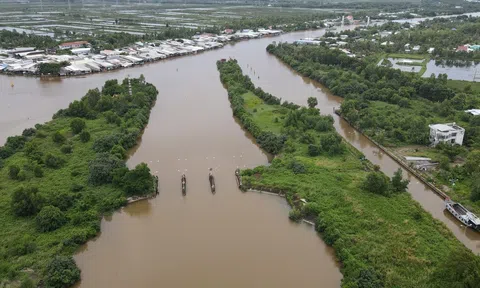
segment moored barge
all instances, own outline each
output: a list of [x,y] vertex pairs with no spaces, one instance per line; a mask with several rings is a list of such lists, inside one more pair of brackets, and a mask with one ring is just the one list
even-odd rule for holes
[[462,205],[447,198],[445,201],[445,206],[448,212],[449,212],[456,218],[466,226],[470,227],[475,230],[480,231],[480,218],[478,217],[463,206]]

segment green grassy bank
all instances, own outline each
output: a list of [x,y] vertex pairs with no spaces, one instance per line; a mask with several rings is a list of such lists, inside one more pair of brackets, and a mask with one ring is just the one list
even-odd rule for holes
[[80,279],[80,272],[71,257],[79,246],[98,234],[102,215],[114,211],[127,203],[127,197],[147,195],[153,193],[156,183],[146,164],[141,164],[131,171],[125,165],[127,150],[135,146],[147,122],[158,93],[154,86],[145,82],[142,75],[139,79],[131,79],[132,95],[128,91],[128,79],[119,84],[116,79],[107,81],[102,90],[91,90],[79,101],[74,101],[68,108],[58,111],[51,121],[25,130],[21,136],[9,137],[5,145],[0,148],[0,252],[0,287],[68,287]]
[[[326,243],[334,247],[343,274],[342,287],[445,287],[446,282],[451,287],[475,287],[480,279],[480,260],[461,244],[443,224],[436,220],[405,192],[405,181],[400,178],[389,179],[363,158],[361,154],[342,139],[333,128],[333,117],[320,115],[316,108],[301,108],[285,103],[281,104],[279,99],[253,86],[248,76],[244,76],[235,60],[217,62],[221,80],[227,89],[233,112],[244,128],[254,136],[262,147],[270,147],[272,143],[276,144],[275,158],[269,166],[262,166],[242,171],[242,179],[245,187],[284,193],[293,208],[289,218],[295,220],[306,218],[314,221],[316,229]],[[261,136],[271,132],[271,142],[265,143]],[[316,103],[313,99],[308,105],[314,107]],[[305,199],[307,204],[303,205],[301,199]]]

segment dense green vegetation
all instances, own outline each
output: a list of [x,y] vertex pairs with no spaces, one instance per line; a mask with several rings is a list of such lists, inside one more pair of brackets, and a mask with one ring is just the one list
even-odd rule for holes
[[[475,162],[474,158],[480,148],[480,118],[464,113],[465,109],[480,108],[480,98],[474,82],[465,86],[465,82],[447,80],[446,75],[439,75],[439,77],[421,78],[417,75],[402,72],[390,68],[377,66],[367,58],[362,60],[349,58],[339,52],[320,47],[301,47],[285,44],[268,46],[269,51],[303,74],[318,81],[328,87],[334,93],[345,98],[341,106],[340,113],[355,127],[385,146],[398,147],[415,144],[420,146],[409,152],[409,156],[425,156],[444,164],[426,177],[445,190],[454,200],[461,201],[475,211],[480,213],[480,200],[471,194],[477,183],[480,162]],[[466,129],[463,147],[439,145],[435,148],[420,148],[429,145],[429,124],[455,122]]]
[[[289,216],[293,220],[305,218],[315,221],[315,227],[327,244],[332,245],[338,258],[342,263],[342,287],[356,288],[377,287],[445,287],[445,282],[451,287],[475,287],[479,282],[480,260],[462,245],[445,226],[423,210],[405,191],[408,181],[402,179],[400,170],[390,180],[363,157],[359,151],[345,143],[332,127],[333,119],[328,116],[321,116],[318,109],[282,106],[256,94],[257,89],[249,84],[235,60],[217,63],[222,81],[227,88],[233,111],[247,131],[253,124],[265,133],[271,133],[277,137],[286,136],[286,142],[270,165],[242,171],[242,177],[245,188],[252,188],[285,194],[293,209]],[[317,146],[318,150],[312,151],[311,146]],[[308,203],[303,205],[301,199],[305,199]]]
[[69,66],[71,64],[68,62],[63,62],[59,63],[42,63],[38,64],[38,70],[41,76],[42,75],[55,75],[55,76],[60,74],[60,69],[63,67]]
[[23,33],[15,32],[17,31],[0,30],[0,47],[4,48],[27,47],[36,47],[37,49],[41,49],[50,48],[56,45],[57,42],[49,36],[40,36],[32,34]]
[[[125,166],[126,151],[135,145],[147,123],[158,92],[154,86],[145,82],[142,75],[139,79],[126,79],[120,84],[115,80],[106,81],[101,91],[97,89],[91,90],[79,101],[72,102],[67,109],[58,110],[51,121],[25,130],[21,136],[8,137],[6,145],[0,148],[0,222],[2,226],[0,233],[0,282],[7,287],[35,284],[45,287],[68,287],[79,280],[80,273],[71,256],[78,247],[99,233],[101,216],[126,204],[128,196],[142,196],[152,194],[155,188],[154,180],[147,165],[142,163],[130,170]],[[127,91],[131,82],[132,94]]]

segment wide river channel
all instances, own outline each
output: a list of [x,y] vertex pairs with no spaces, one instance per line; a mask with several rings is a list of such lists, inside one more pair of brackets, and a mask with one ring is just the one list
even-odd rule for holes
[[[285,34],[280,36],[240,42],[221,49],[112,72],[79,77],[50,80],[0,75],[0,143],[4,142],[8,136],[20,134],[23,129],[50,120],[53,113],[84,95],[88,89],[99,87],[107,80],[115,78],[120,80],[127,76],[136,77],[142,74],[159,89],[158,98],[140,145],[131,154],[128,165],[132,166],[145,161],[153,172],[159,176],[160,195],[152,200],[134,203],[102,221],[102,234],[82,247],[75,258],[82,271],[82,281],[76,287],[254,287],[339,287],[342,276],[332,249],[326,246],[309,225],[291,223],[287,217],[289,208],[284,199],[274,196],[252,193],[242,193],[237,188],[233,172],[235,168],[252,167],[269,163],[267,157],[252,141],[233,118],[226,91],[220,82],[215,62],[222,58],[234,57],[256,85],[282,99],[305,105],[308,97],[317,97],[322,114],[333,114],[336,130],[389,176],[400,166],[333,113],[333,108],[339,107],[342,99],[333,95],[319,84],[302,77],[265,51],[266,46],[273,41],[291,42],[300,38],[320,36],[325,30],[318,30]],[[480,253],[480,234],[461,226],[457,221],[444,211],[443,200],[414,177],[404,171],[410,179],[409,192],[426,210],[449,227],[459,240],[476,253]],[[218,192],[212,196],[208,183],[208,170],[214,167]],[[181,171],[187,174],[188,188],[186,197],[182,196],[180,186]]]

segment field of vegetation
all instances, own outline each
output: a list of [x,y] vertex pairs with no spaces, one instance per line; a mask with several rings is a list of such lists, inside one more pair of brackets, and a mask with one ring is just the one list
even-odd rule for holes
[[[280,103],[279,99],[254,87],[248,76],[244,76],[236,60],[217,62],[222,83],[226,86],[234,114],[244,128],[252,134],[263,149],[276,155],[270,166],[263,166],[242,171],[242,177],[245,187],[284,193],[293,208],[290,214],[292,220],[306,218],[315,221],[315,226],[325,242],[333,247],[342,266],[342,287],[356,288],[377,287],[445,287],[445,282],[451,287],[475,287],[480,281],[480,258],[474,255],[461,244],[443,224],[436,220],[405,192],[408,181],[402,179],[401,172],[397,172],[391,180],[365,159],[359,151],[347,144],[333,129],[333,117],[320,115],[315,98],[309,98],[308,108]],[[270,141],[265,141],[264,135],[269,135]],[[305,199],[307,204],[303,205],[301,199]]]
[[[477,84],[459,81],[448,81],[446,75],[424,78],[387,67],[378,67],[367,58],[362,60],[348,58],[340,52],[336,52],[320,47],[297,47],[293,45],[282,44],[275,46],[269,46],[268,50],[301,73],[322,83],[334,93],[345,98],[341,106],[341,114],[354,126],[383,145],[389,147],[402,147],[412,145],[419,145],[423,148],[408,152],[410,156],[427,156],[440,163],[437,169],[426,176],[430,181],[444,190],[451,198],[464,204],[475,212],[480,213],[480,136],[480,118],[464,113],[465,109],[480,108],[480,97]],[[429,144],[429,124],[446,123],[455,122],[466,129],[463,146],[439,145],[435,148],[426,148]]]
[[[80,279],[80,272],[71,256],[79,246],[99,233],[101,216],[125,205],[128,197],[151,195],[157,184],[148,167],[143,162],[130,171],[125,164],[128,150],[137,144],[138,139],[147,123],[158,93],[154,86],[145,82],[142,75],[139,79],[125,79],[121,84],[114,80],[107,81],[101,91],[97,89],[91,90],[79,101],[72,102],[67,109],[59,110],[49,122],[24,130],[21,136],[8,137],[6,145],[0,148],[0,225],[0,287],[69,287]],[[130,82],[132,94],[128,93]]]

